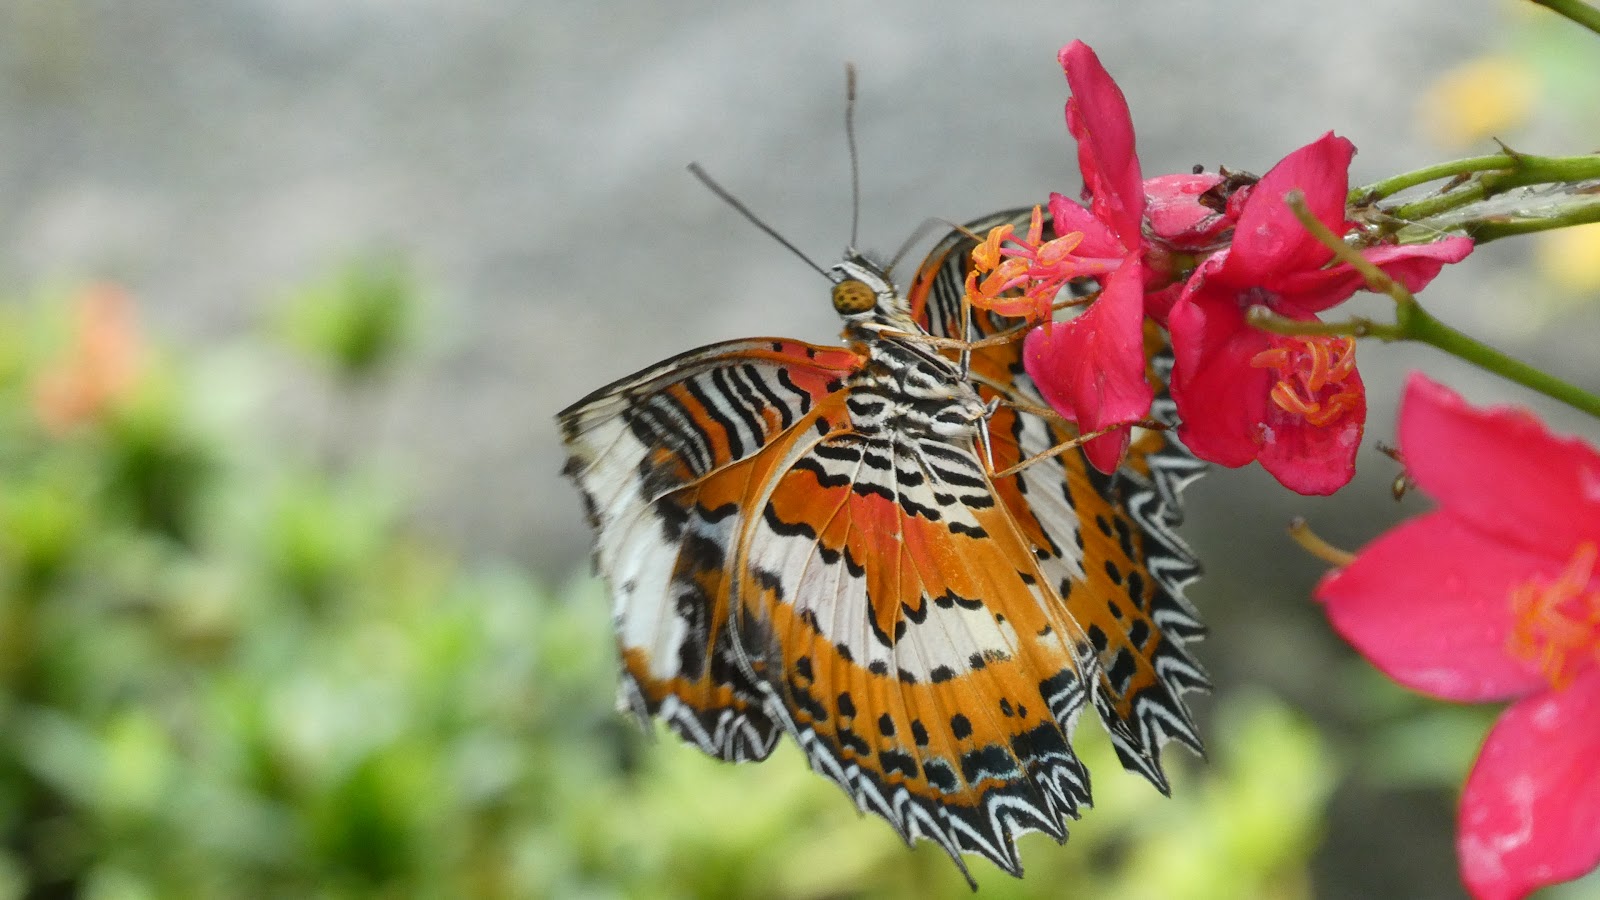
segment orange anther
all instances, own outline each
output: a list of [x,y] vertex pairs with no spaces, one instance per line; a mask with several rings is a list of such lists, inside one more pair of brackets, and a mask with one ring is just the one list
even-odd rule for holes
[[1273,346],[1254,355],[1250,360],[1251,366],[1276,370],[1279,379],[1268,395],[1280,409],[1302,418],[1315,427],[1322,427],[1332,424],[1358,405],[1361,398],[1359,387],[1347,383],[1356,371],[1354,340],[1342,337],[1313,336],[1309,337],[1275,337]]
[[1571,683],[1585,663],[1600,659],[1600,593],[1590,588],[1597,552],[1594,543],[1586,542],[1578,547],[1565,569],[1553,581],[1535,577],[1513,589],[1510,598],[1514,622],[1506,647],[1513,656],[1535,665],[1557,691]]

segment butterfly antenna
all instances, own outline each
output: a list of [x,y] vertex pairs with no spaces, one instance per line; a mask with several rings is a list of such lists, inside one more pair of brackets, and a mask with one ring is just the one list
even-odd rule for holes
[[927,236],[930,230],[936,226],[941,225],[966,234],[981,243],[982,238],[974,235],[965,227],[938,217],[931,217],[924,220],[910,235],[902,244],[890,260],[885,272],[892,272],[908,251],[917,243]]
[[718,197],[731,206],[762,231],[782,245],[823,276],[832,280],[832,276],[797,247],[757,216],[752,211],[714,180],[696,163],[690,163],[687,169]]
[[853,63],[846,62],[847,104],[845,114],[845,126],[851,172],[851,181],[852,195],[851,199],[852,213],[850,240],[849,246],[854,249],[857,245],[860,204],[860,183],[858,153],[854,125],[854,114],[856,103],[856,71]]

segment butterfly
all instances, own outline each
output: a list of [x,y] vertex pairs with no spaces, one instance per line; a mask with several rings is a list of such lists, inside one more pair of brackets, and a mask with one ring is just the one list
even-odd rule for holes
[[[789,734],[815,770],[840,785],[860,808],[884,817],[908,844],[921,837],[941,845],[971,882],[962,853],[977,854],[1020,876],[1015,836],[1034,830],[1064,841],[1067,821],[1090,803],[1090,775],[1069,744],[1079,713],[1091,705],[1123,764],[1168,792],[1158,751],[1169,739],[1202,751],[1184,693],[1210,685],[1185,645],[1205,632],[1183,592],[1199,565],[1173,529],[1182,520],[1178,493],[1204,469],[1168,432],[1148,431],[1115,475],[1099,474],[1075,448],[997,475],[1074,437],[1071,425],[1038,412],[1046,405],[1024,371],[1014,322],[961,303],[975,237],[1006,221],[1025,228],[1031,210],[1011,210],[979,219],[939,241],[902,295],[883,266],[851,250],[828,272],[846,346],[832,347],[779,338],[734,340],[691,350],[601,388],[557,415],[569,457],[563,472],[577,485],[596,536],[594,564],[610,587],[622,671],[619,704],[647,723],[654,717],[708,754],[730,761],[762,760]],[[1163,396],[1151,415],[1172,422],[1173,406]],[[1156,376],[1170,371],[1170,357],[1155,356]]]

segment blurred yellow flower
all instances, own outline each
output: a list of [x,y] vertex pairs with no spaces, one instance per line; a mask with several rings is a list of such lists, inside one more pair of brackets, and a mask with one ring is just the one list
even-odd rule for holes
[[1536,249],[1537,265],[1549,284],[1565,292],[1575,294],[1600,291],[1600,222],[1554,230],[1539,234]]
[[1490,55],[1464,64],[1442,74],[1421,97],[1419,114],[1426,131],[1440,145],[1450,148],[1466,147],[1493,137],[1502,137],[1524,121],[1538,91],[1538,76],[1526,63],[1513,57]]

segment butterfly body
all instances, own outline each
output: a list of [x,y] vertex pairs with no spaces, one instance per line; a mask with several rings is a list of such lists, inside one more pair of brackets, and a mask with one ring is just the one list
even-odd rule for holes
[[1016,342],[961,353],[952,343],[993,334],[1006,323],[961,307],[959,286],[972,241],[954,233],[925,262],[908,294],[898,292],[880,267],[852,253],[831,271],[846,347],[832,349],[779,338],[732,341],[689,352],[601,389],[560,414],[569,465],[597,533],[595,563],[613,590],[625,704],[643,719],[657,717],[707,752],[730,761],[763,759],[783,732],[797,740],[813,768],[840,784],[861,808],[883,815],[904,838],[929,837],[953,855],[973,851],[1019,873],[1013,835],[1033,829],[1064,839],[1065,820],[1089,802],[1089,776],[1068,743],[1078,715],[1092,705],[1126,764],[1166,789],[1156,751],[1170,737],[1200,748],[1181,694],[1206,682],[1182,645],[1202,631],[1180,592],[1196,567],[1169,527],[1177,522],[1176,493],[1199,466],[1163,437],[1116,478],[1095,474],[1075,450],[999,478],[994,473],[1072,436],[1063,424],[1012,408],[1043,405],[1022,372]]

